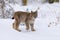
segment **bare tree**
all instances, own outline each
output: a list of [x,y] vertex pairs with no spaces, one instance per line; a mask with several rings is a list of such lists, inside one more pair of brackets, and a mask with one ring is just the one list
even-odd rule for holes
[[[7,3],[6,5],[5,11],[5,18],[12,18],[12,17],[14,13],[13,7],[11,7],[11,5]],[[10,7],[8,8],[6,7],[7,6]]]
[[4,17],[4,8],[5,4],[4,0],[0,0],[0,10],[1,8],[3,19]]
[[22,4],[24,5],[27,5],[27,0],[22,0]]

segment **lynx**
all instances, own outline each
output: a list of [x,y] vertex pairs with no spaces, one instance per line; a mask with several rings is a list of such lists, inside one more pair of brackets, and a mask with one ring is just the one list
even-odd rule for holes
[[[34,22],[37,17],[37,11],[33,12],[32,10],[30,14],[30,12],[26,12],[18,11],[16,12],[15,12],[13,17],[11,18],[16,20],[14,21],[13,25],[13,29],[14,29],[20,32],[21,31],[19,27],[19,25],[21,22],[25,22],[26,26],[26,30],[29,30],[31,26],[31,31],[35,31],[34,26]],[[30,26],[29,27],[29,25],[30,25]]]

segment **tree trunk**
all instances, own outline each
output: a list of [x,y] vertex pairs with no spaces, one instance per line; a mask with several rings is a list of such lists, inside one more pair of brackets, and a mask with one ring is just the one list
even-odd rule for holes
[[49,0],[49,3],[59,2],[59,0]]
[[55,2],[59,2],[59,0],[55,0]]
[[54,3],[54,0],[49,0],[49,3]]
[[27,5],[27,0],[23,0],[22,3],[23,5]]
[[3,17],[4,19],[4,8],[5,4],[4,0],[1,0],[0,2],[1,6],[0,4],[1,8]]

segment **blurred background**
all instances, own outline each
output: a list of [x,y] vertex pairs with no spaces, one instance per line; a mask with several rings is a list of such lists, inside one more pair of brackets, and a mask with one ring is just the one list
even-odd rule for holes
[[[14,13],[14,9],[13,9],[14,7],[13,7],[14,5],[18,4],[20,7],[25,6],[26,7],[26,6],[37,5],[39,4],[40,7],[40,4],[45,4],[45,3],[53,4],[53,3],[59,3],[60,2],[60,0],[0,0],[0,18],[11,18],[13,16],[13,13]],[[13,6],[12,5],[13,5]]]

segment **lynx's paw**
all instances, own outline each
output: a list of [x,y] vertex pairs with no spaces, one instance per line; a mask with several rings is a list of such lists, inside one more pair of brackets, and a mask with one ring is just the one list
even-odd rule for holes
[[21,32],[21,30],[19,29],[15,29],[19,32]]
[[33,31],[37,31],[34,29],[30,30]]

